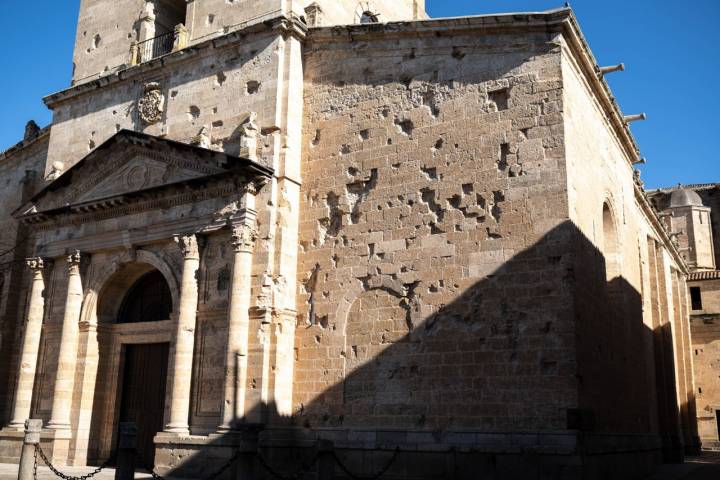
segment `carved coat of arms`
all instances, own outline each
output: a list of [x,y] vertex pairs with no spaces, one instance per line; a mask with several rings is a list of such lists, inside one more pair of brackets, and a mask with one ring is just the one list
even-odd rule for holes
[[138,104],[138,109],[140,117],[146,124],[154,124],[161,120],[164,109],[165,98],[161,91],[159,83],[153,82],[145,85],[144,93]]

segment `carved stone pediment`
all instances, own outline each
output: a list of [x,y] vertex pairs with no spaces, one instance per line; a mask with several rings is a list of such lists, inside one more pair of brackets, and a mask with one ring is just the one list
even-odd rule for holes
[[110,207],[123,203],[129,198],[155,191],[161,195],[163,189],[186,182],[224,175],[238,174],[250,180],[271,175],[270,170],[247,159],[243,159],[197,147],[130,131],[121,131],[71,168],[40,192],[16,214],[20,216],[47,215],[60,210],[92,209]]

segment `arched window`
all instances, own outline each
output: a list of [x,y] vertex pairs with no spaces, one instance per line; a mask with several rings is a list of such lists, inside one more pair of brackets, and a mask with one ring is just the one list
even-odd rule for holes
[[170,291],[165,279],[159,271],[152,271],[139,278],[128,291],[120,308],[117,320],[118,323],[131,323],[160,321],[169,319],[172,308],[172,299]]
[[360,19],[360,23],[362,24],[366,24],[376,23],[380,22],[377,15],[369,11],[364,11],[361,16]]
[[603,208],[603,241],[602,252],[605,258],[607,278],[608,281],[620,275],[620,248],[618,235],[614,213],[608,203],[604,203]]

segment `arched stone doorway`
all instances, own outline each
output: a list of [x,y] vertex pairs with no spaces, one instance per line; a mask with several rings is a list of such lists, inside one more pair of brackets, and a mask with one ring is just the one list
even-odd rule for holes
[[116,447],[117,435],[120,422],[134,422],[137,426],[138,467],[152,468],[154,460],[154,436],[162,429],[166,420],[168,361],[172,331],[171,321],[177,296],[175,280],[148,263],[134,262],[120,265],[99,291],[97,300],[98,340],[98,371],[89,446],[98,445],[97,460],[106,459]]

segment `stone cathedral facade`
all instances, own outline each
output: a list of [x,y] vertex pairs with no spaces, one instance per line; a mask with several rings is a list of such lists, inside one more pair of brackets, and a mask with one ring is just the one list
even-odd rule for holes
[[[31,122],[22,141],[0,155],[0,275],[0,461],[17,461],[25,419],[43,419],[42,446],[56,464],[97,465],[112,456],[120,422],[136,422],[139,464],[165,475],[199,479],[240,450],[247,458],[227,472],[267,477],[257,458],[290,475],[317,450],[332,451],[357,475],[371,476],[390,462],[386,478],[604,478],[636,478],[661,461],[678,461],[699,448],[689,328],[688,264],[649,200],[634,170],[640,151],[571,10],[429,20],[422,0],[82,0],[80,10],[71,87],[43,99],[53,113],[52,125],[41,129]],[[308,467],[317,478],[346,478],[333,462]]]

